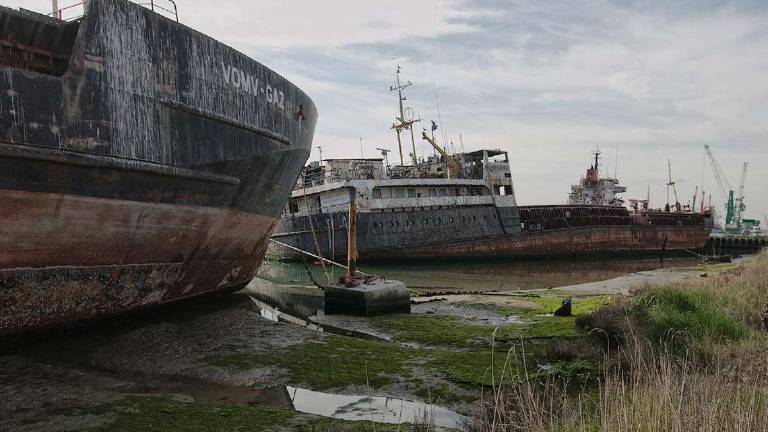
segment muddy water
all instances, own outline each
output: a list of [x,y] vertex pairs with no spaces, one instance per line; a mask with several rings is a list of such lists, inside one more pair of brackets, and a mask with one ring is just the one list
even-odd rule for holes
[[[464,264],[457,262],[405,265],[362,266],[361,270],[370,274],[384,275],[388,278],[404,281],[410,289],[465,291],[503,291],[548,288],[608,280],[625,274],[658,269],[664,267],[686,267],[698,264],[698,258],[668,258],[663,264],[654,259],[616,260],[565,261],[508,262],[499,261]],[[260,272],[260,277],[279,284],[296,285],[310,285],[303,263],[280,262],[270,261],[265,263]],[[321,266],[312,264],[310,269],[318,281],[326,280]],[[344,271],[340,268],[326,267],[331,279],[335,279]]]
[[287,390],[296,410],[303,412],[332,418],[355,421],[371,421],[379,423],[399,424],[416,421],[425,417],[433,419],[434,425],[445,428],[455,429],[463,424],[464,417],[451,410],[428,404],[390,397],[337,395],[296,388],[288,386]]

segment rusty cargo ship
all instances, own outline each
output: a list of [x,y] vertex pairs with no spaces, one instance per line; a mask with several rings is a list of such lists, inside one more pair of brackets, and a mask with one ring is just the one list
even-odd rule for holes
[[[463,259],[508,257],[525,258],[568,256],[588,254],[640,254],[702,250],[714,225],[709,212],[671,211],[655,211],[637,206],[631,210],[621,205],[584,204],[517,206],[507,152],[493,149],[453,155],[458,160],[461,174],[454,178],[391,178],[380,159],[333,159],[309,168],[303,182],[295,190],[273,236],[272,252],[277,258],[296,259],[302,250],[334,260],[346,257],[350,202],[356,207],[358,261],[401,260],[459,258]],[[590,167],[590,176],[598,172]]]
[[213,292],[234,290],[250,282],[261,265],[271,233],[310,151],[317,114],[313,103],[304,93],[281,76],[243,54],[148,8],[125,0],[91,0],[82,5],[81,17],[63,20],[61,12],[49,15],[0,7],[0,313],[0,335],[117,313]]
[[[392,128],[397,132],[401,165],[389,166],[386,149],[381,159],[331,159],[314,163],[307,167],[296,187],[274,234],[270,252],[277,258],[295,259],[305,252],[335,260],[347,257],[349,214],[355,217],[357,260],[362,261],[475,258],[573,256],[583,254],[628,255],[702,250],[713,227],[711,212],[705,209],[698,212],[678,206],[664,210],[650,210],[647,200],[631,200],[632,210],[628,209],[619,195],[627,191],[616,179],[599,176],[599,154],[578,185],[572,186],[567,205],[518,206],[507,152],[492,149],[452,154],[436,143],[434,132],[439,125],[432,121],[432,136],[424,129],[421,137],[434,148],[434,155],[417,161],[412,127],[419,119],[407,118],[402,90],[412,84],[400,84],[399,69],[394,90],[399,92],[400,111]],[[403,161],[401,131],[412,137],[411,165],[406,166]]]

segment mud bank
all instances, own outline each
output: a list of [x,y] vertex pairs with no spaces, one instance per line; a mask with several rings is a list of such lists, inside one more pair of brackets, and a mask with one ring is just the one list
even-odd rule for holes
[[[574,297],[574,314],[586,313],[642,285],[700,279],[703,273],[711,273],[726,267],[639,272],[601,282],[592,282],[553,289],[495,292],[478,287],[482,294],[432,295],[433,289],[420,289],[411,314],[366,319],[323,315],[316,309],[317,289],[299,286],[285,287],[257,279],[246,292],[171,306],[154,312],[98,323],[20,346],[4,347],[0,357],[0,386],[5,390],[0,405],[0,430],[39,431],[114,430],[324,430],[353,431],[374,430],[366,421],[347,421],[340,418],[385,420],[361,402],[343,409],[330,411],[327,405],[310,409],[299,406],[288,389],[329,394],[329,399],[382,401],[384,412],[399,404],[411,408],[398,422],[414,422],[415,405],[441,414],[442,418],[458,418],[451,412],[471,416],[484,390],[493,383],[493,372],[504,367],[502,356],[493,356],[494,351],[524,346],[519,369],[531,374],[567,375],[575,380],[586,379],[597,368],[601,353],[585,340],[585,335],[575,326],[575,317],[552,317],[564,296]],[[295,303],[303,304],[302,312],[323,326],[352,330],[372,337],[350,337],[265,319],[248,293],[263,293],[269,288],[281,290],[284,301],[276,306],[284,310]],[[330,419],[301,411],[334,415],[341,419]],[[374,429],[387,431],[389,426],[378,425]]]

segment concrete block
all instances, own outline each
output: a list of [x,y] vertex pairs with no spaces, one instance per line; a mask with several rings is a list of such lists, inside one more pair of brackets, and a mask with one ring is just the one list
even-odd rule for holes
[[363,283],[356,287],[348,287],[340,284],[327,287],[325,291],[325,314],[371,316],[395,313],[410,313],[410,294],[406,286],[403,282],[392,280],[376,280],[368,283]]

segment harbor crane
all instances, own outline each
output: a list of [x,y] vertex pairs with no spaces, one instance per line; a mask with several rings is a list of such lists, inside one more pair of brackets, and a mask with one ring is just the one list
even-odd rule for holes
[[705,151],[710,162],[717,185],[720,190],[723,200],[726,204],[725,226],[731,225],[734,221],[735,213],[734,197],[735,193],[722,170],[718,162],[712,153],[709,145],[705,145]]
[[744,203],[745,195],[744,197],[745,190],[745,186],[746,178],[749,166],[749,162],[744,162],[739,188],[739,192],[736,201],[736,211],[735,220],[738,227],[740,228],[742,224],[743,218],[743,214],[746,210],[746,206]]

